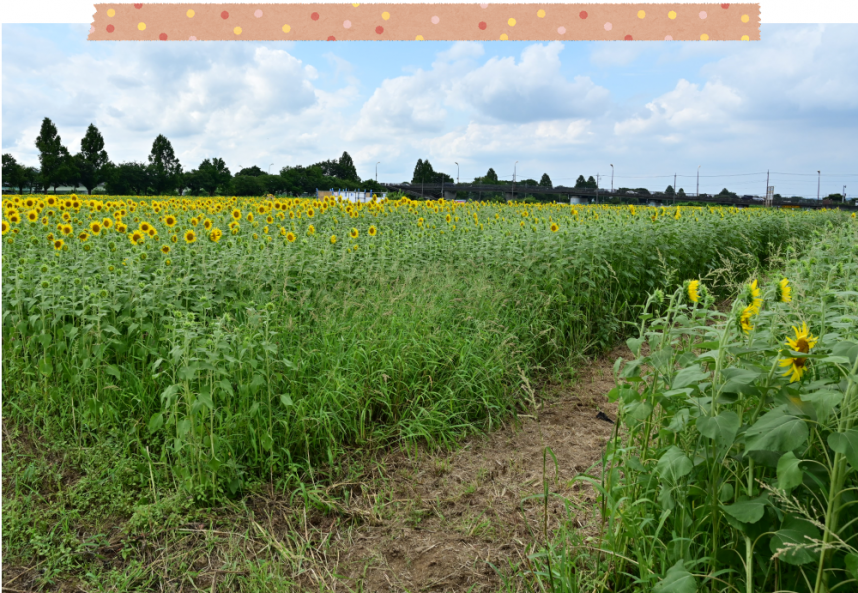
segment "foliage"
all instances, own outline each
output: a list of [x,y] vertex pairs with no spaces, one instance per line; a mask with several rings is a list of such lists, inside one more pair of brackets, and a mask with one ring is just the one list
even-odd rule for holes
[[[689,579],[712,591],[783,591],[814,592],[855,590],[858,579],[858,523],[854,520],[858,479],[858,255],[855,224],[795,233],[786,246],[787,258],[766,287],[754,281],[739,288],[728,312],[719,311],[699,281],[687,281],[668,297],[659,291],[651,292],[639,318],[638,334],[627,341],[636,359],[615,363],[616,385],[609,397],[620,406],[615,434],[605,453],[601,475],[586,478],[600,493],[603,530],[600,549],[605,553],[606,591],[681,590],[676,566],[694,567],[686,578],[688,590],[696,590]],[[676,278],[694,278],[679,272]]]

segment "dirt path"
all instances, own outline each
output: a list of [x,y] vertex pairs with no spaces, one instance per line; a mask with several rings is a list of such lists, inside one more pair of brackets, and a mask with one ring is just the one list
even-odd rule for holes
[[[581,505],[582,510],[573,516],[574,526],[590,531],[596,518],[595,494],[590,487],[572,479],[600,461],[605,444],[612,434],[613,423],[596,417],[600,410],[615,420],[617,408],[604,397],[613,386],[611,366],[618,355],[630,360],[631,354],[624,347],[584,367],[572,387],[550,387],[536,416],[520,417],[520,425],[508,424],[485,436],[470,438],[461,449],[449,454],[426,455],[395,451],[382,457],[368,484],[350,485],[352,496],[347,510],[364,518],[358,526],[344,527],[338,520],[308,519],[324,552],[316,559],[321,566],[306,573],[306,586],[369,592],[432,591],[498,591],[503,583],[490,563],[504,573],[520,563],[528,545],[543,538],[543,451],[549,446],[557,458],[556,475],[554,461],[549,454],[546,473],[552,492]],[[549,505],[547,527],[549,535],[569,517],[560,498],[554,496]],[[255,514],[270,518],[276,515],[274,501],[256,500]],[[268,524],[275,538],[281,529],[295,529],[276,520]]]

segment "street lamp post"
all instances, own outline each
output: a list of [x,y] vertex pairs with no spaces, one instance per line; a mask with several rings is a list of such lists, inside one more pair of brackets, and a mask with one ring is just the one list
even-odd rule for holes
[[611,166],[610,164],[612,171],[611,178],[611,192],[613,195],[614,187],[614,166],[612,163]]
[[457,185],[460,183],[459,178],[459,166],[458,162],[455,162],[455,163],[457,166]]

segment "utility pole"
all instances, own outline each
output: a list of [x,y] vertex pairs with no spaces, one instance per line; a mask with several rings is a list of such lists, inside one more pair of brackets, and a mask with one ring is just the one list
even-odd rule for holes
[[677,191],[676,184],[676,178],[677,176],[675,172],[674,177],[673,191],[674,189],[673,197],[673,201],[675,205],[676,199],[676,195]]
[[700,165],[698,166],[697,175],[697,186],[696,195],[699,199],[699,170],[702,165]]
[[770,170],[767,170],[766,195],[765,204],[766,206],[770,206],[773,205],[769,203],[769,198],[768,200],[769,192],[770,174]]
[[611,179],[611,194],[613,194],[614,190],[614,165],[612,164],[610,164],[612,170]]
[[457,166],[457,185],[460,183],[459,178],[459,166],[458,162],[455,162],[455,163]]
[[516,174],[517,164],[517,160],[514,165],[513,187],[512,197],[514,202],[515,199],[515,188]]
[[598,205],[598,198],[599,182],[599,178],[600,176],[598,172],[597,173],[597,177],[596,196],[596,202]]
[[821,171],[818,170],[818,195],[817,199],[819,200],[820,198],[821,178]]
[[377,162],[376,165],[376,176],[375,174],[376,179],[376,183],[378,183],[378,169],[377,165],[381,163],[379,162]]

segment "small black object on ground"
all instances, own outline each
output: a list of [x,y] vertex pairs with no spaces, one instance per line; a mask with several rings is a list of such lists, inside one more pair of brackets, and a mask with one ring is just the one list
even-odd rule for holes
[[604,412],[601,411],[600,410],[596,416],[597,419],[608,422],[612,424],[615,422],[609,418]]

